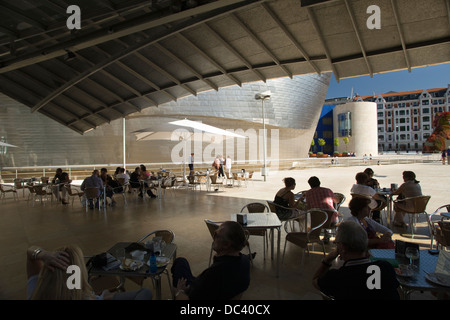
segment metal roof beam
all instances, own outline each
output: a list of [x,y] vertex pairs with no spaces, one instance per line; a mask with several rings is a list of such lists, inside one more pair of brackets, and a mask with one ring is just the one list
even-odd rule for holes
[[154,46],[166,55],[179,64],[183,67],[187,69],[199,79],[216,91],[218,91],[218,86],[211,82],[210,80],[206,79],[198,72],[192,67],[183,60],[167,49],[160,44],[155,42]]
[[313,11],[310,7],[306,8],[308,15],[308,16],[316,32],[321,43],[327,58],[327,59],[334,74],[336,81],[339,82],[340,78],[340,77],[334,65],[332,60],[331,55],[328,49],[318,23]]
[[277,65],[282,69],[284,73],[291,78],[293,77],[292,73],[284,66],[282,65],[278,59],[269,49],[247,26],[244,22],[240,20],[238,16],[233,13],[230,15],[239,25],[249,36]]
[[221,66],[205,52],[192,42],[183,35],[179,33],[175,35],[182,40],[190,46],[207,60],[224,75],[230,79],[232,81],[239,86],[242,86],[242,82],[235,77],[235,76],[230,74]]
[[[136,56],[142,61],[149,66],[169,79],[176,84],[182,87],[190,93],[194,95],[195,96],[197,96],[197,92],[192,89],[185,84],[183,83],[168,72],[162,68],[160,67],[152,61],[138,52],[136,52],[135,55]],[[174,96],[174,100],[177,100]]]
[[400,23],[396,6],[394,0],[391,0],[392,10],[393,8],[393,13],[397,27],[399,35],[401,42],[402,47],[405,60],[408,71],[411,72],[411,66],[408,55],[405,42],[403,35],[403,31]]
[[[110,65],[131,54],[161,40],[177,34],[183,30],[189,29],[207,21],[249,6],[265,0],[251,0],[244,3],[244,4],[229,6],[225,11],[221,10],[219,11],[213,10],[204,15],[199,16],[187,21],[181,23],[164,31],[157,33],[142,43],[136,44],[126,49],[115,54],[108,59],[106,59],[80,74],[57,89],[33,107],[35,111],[40,109],[47,103],[71,87]],[[0,73],[5,72],[9,67],[0,68]]]
[[221,0],[216,1],[174,14],[172,14],[155,19],[154,14],[144,15],[138,18],[122,22],[112,27],[107,30],[101,29],[79,37],[75,39],[71,39],[27,55],[4,62],[4,66],[0,68],[0,73],[6,72],[32,64],[37,63],[58,57],[64,55],[67,49],[74,52],[109,41],[142,31],[178,21],[183,21],[187,24],[186,29],[190,25],[197,25],[197,18],[205,14],[207,18],[199,18],[202,20],[212,19],[222,14],[241,9],[266,0]]
[[369,73],[371,78],[373,78],[373,71],[371,66],[368,60],[365,49],[362,43],[361,37],[357,27],[353,12],[348,1],[349,0],[344,0],[345,5],[351,21],[354,31],[360,47],[362,53],[367,67]]
[[292,43],[300,52],[305,59],[315,71],[320,76],[321,72],[317,66],[312,62],[309,56],[301,45],[294,37],[290,31],[287,28],[281,21],[278,17],[270,8],[267,3],[263,3],[262,6],[275,22],[283,31]]
[[235,56],[250,70],[265,83],[267,79],[258,71],[259,70],[254,69],[252,65],[234,48],[214,30],[206,23],[202,26],[206,27],[209,32],[224,46]]

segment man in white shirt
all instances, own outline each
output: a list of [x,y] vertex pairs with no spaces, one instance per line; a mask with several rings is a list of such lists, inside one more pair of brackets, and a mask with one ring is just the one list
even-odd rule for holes
[[189,164],[190,174],[193,174],[194,168],[194,153],[191,153],[190,157],[189,158]]
[[231,176],[231,172],[232,162],[231,157],[228,155],[225,161],[225,167],[229,175],[230,176]]

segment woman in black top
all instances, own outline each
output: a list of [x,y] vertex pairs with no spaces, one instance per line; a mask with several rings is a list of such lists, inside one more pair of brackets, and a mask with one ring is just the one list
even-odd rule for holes
[[279,190],[275,196],[274,203],[280,206],[287,208],[293,208],[291,209],[286,209],[277,207],[277,214],[280,219],[287,219],[296,217],[298,214],[296,207],[297,207],[297,201],[295,200],[294,193],[291,191],[295,189],[296,184],[295,179],[289,177],[283,179],[284,183],[285,183],[285,187]]

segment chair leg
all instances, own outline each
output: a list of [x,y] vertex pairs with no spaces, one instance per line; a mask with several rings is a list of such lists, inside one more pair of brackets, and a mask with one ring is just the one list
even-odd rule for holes
[[282,263],[284,263],[285,252],[287,243],[286,239],[285,242],[283,252]]
[[164,272],[167,276],[169,287],[169,289],[171,292],[172,299],[175,300],[175,293],[173,289],[172,291],[172,284],[170,279],[170,275],[167,269],[167,267],[164,271]]
[[252,254],[249,242],[247,240],[247,245],[249,253],[249,257],[251,265],[253,266],[253,261]]

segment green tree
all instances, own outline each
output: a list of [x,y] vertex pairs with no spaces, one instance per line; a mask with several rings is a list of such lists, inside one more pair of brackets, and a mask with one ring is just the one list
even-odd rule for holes
[[348,152],[347,147],[348,142],[349,144],[349,138],[347,137],[343,137],[342,139],[344,143],[346,146],[346,152]]
[[321,147],[321,151],[323,152],[323,147],[326,143],[326,141],[324,139],[320,138],[318,139],[318,143]]

